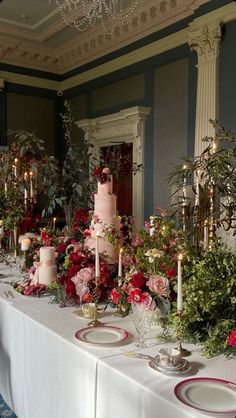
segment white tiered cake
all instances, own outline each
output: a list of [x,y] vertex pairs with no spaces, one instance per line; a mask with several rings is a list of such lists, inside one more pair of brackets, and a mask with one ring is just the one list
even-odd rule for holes
[[55,263],[55,247],[41,247],[40,250],[40,260],[38,268],[38,282],[46,285],[47,286],[51,284],[56,278],[57,269]]
[[113,188],[112,175],[106,182],[102,183],[98,182],[97,191],[94,198],[94,213],[90,228],[91,237],[86,239],[85,245],[91,249],[95,249],[95,239],[98,232],[99,236],[99,252],[104,254],[107,258],[107,263],[113,263],[117,262],[118,254],[118,249],[114,247],[114,245],[104,238],[105,232],[106,229],[118,231],[120,228],[120,221],[118,216],[117,218],[117,198],[115,194],[113,194]]

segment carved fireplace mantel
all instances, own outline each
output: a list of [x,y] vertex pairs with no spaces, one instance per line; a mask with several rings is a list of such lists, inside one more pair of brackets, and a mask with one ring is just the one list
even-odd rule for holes
[[[136,106],[122,110],[116,113],[105,116],[92,119],[87,119],[75,122],[77,126],[85,132],[85,140],[94,146],[90,150],[92,154],[91,158],[95,157],[98,161],[100,154],[100,148],[106,146],[118,144],[121,142],[133,144],[133,163],[144,165],[145,121],[151,110],[149,107],[142,107]],[[133,215],[136,219],[138,229],[143,225],[144,211],[144,173],[143,170],[132,176],[132,199]]]

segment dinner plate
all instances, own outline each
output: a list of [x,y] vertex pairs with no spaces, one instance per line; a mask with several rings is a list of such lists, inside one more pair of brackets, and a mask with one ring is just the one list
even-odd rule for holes
[[111,346],[120,343],[128,338],[128,332],[123,329],[117,327],[109,326],[99,326],[97,327],[89,327],[79,330],[75,333],[75,337],[80,341],[93,345],[98,346]]
[[236,413],[236,384],[232,382],[216,378],[198,377],[200,378],[193,378],[187,379],[177,384],[174,389],[174,393],[179,400],[186,405],[202,413],[217,416],[234,416]]
[[182,368],[180,369],[175,369],[169,370],[171,369],[166,369],[160,366],[156,363],[151,360],[149,363],[149,366],[153,369],[160,372],[166,375],[173,376],[180,376],[187,373],[191,370],[191,363],[186,360]]

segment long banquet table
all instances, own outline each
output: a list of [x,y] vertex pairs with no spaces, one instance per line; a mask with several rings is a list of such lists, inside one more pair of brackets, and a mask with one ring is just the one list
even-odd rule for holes
[[[162,418],[178,418],[207,417],[185,406],[176,399],[173,391],[176,384],[189,376],[166,376],[148,367],[148,360],[126,357],[123,353],[138,351],[133,342],[134,328],[130,317],[118,318],[110,312],[105,312],[101,319],[104,323],[120,327],[128,331],[131,336],[125,344],[108,348],[91,346],[76,339],[75,332],[79,329],[86,327],[88,321],[73,314],[74,308],[62,308],[50,303],[50,297],[33,298],[17,294],[9,285],[1,284],[0,289],[0,393],[19,418]],[[235,382],[236,359],[227,359],[222,356],[208,360],[201,356],[199,347],[186,345],[193,353],[188,359],[193,364],[192,375],[197,377],[204,376],[221,378]],[[150,333],[149,347],[140,352],[151,355],[156,355],[160,347]],[[6,297],[6,290],[12,290],[14,298]],[[5,276],[0,278],[0,282],[10,278]],[[6,272],[0,264],[0,272]],[[152,330],[155,336],[158,330]]]

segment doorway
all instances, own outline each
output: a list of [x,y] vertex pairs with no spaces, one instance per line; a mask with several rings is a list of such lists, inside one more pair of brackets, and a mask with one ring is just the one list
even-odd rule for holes
[[123,215],[130,216],[132,215],[132,197],[133,193],[132,180],[133,175],[132,171],[133,163],[133,143],[120,143],[122,144],[105,146],[100,148],[101,152],[101,161],[105,166],[108,165],[111,169],[111,173],[113,176],[113,192],[117,197],[117,207],[118,215],[123,216]]

